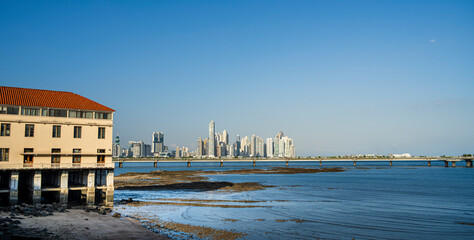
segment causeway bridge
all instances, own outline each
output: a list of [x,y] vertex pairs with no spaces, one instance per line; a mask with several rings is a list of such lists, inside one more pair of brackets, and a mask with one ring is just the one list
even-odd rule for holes
[[240,159],[236,158],[161,158],[113,158],[113,162],[119,162],[119,168],[122,168],[124,163],[129,162],[153,163],[153,167],[158,167],[158,163],[186,163],[188,168],[193,163],[219,163],[221,168],[226,164],[246,162],[256,167],[258,163],[269,162],[285,162],[286,166],[288,166],[293,162],[313,162],[320,167],[322,167],[324,163],[333,162],[339,162],[351,164],[356,167],[357,162],[385,162],[391,167],[393,162],[418,162],[423,161],[427,162],[427,166],[431,166],[431,162],[444,162],[444,166],[447,167],[451,166],[455,167],[457,162],[466,161],[466,167],[473,167],[472,164],[474,157],[421,157],[399,158],[351,158],[347,157],[337,158],[325,157],[319,158],[244,158]]

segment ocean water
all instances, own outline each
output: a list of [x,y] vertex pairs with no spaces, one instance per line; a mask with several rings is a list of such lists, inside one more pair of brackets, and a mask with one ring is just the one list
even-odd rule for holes
[[[115,199],[131,198],[144,201],[158,201],[171,198],[223,200],[245,200],[260,201],[255,203],[221,202],[215,204],[259,206],[255,208],[229,208],[163,205],[117,208],[123,214],[139,213],[149,217],[186,224],[196,225],[247,233],[243,239],[429,239],[474,239],[474,222],[474,168],[467,168],[458,163],[456,168],[445,168],[442,163],[432,163],[432,167],[427,167],[425,162],[400,163],[394,162],[394,166],[390,167],[384,162],[359,163],[355,168],[346,163],[322,164],[327,167],[339,166],[345,168],[345,172],[336,172],[305,174],[256,174],[214,175],[208,176],[211,181],[254,182],[276,186],[265,190],[241,192],[174,190],[146,191],[115,190]],[[176,164],[163,164],[157,168],[148,167],[153,164],[135,163],[115,170],[116,174],[130,171],[145,172],[156,170],[222,170],[252,168],[250,163],[237,163],[221,168],[216,164],[205,163],[197,164],[190,168]],[[304,167],[319,168],[319,163],[290,163],[291,167]],[[269,168],[279,165],[271,164],[260,164],[259,168]],[[184,237],[176,233],[169,232],[170,237]]]

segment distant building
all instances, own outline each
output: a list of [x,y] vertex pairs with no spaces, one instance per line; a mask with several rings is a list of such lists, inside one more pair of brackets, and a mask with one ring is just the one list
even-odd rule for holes
[[144,152],[143,157],[150,157],[152,155],[151,150],[152,146],[149,144],[145,144],[144,147],[145,151]]
[[122,155],[122,149],[120,145],[120,140],[119,136],[116,136],[115,141],[112,147],[112,157],[121,157]]
[[273,139],[271,138],[267,138],[266,141],[266,157],[273,158],[273,154],[274,154],[273,150],[274,146],[273,143]]
[[214,121],[210,120],[212,121],[209,124],[209,136],[208,157],[215,157],[216,154],[215,149],[215,125]]
[[203,155],[203,142],[201,137],[199,137],[197,143],[196,153],[196,157],[201,158]]
[[144,157],[145,155],[145,143],[142,141],[129,141],[129,156],[134,157]]
[[408,158],[412,157],[411,154],[407,153],[402,153],[404,154],[389,154],[389,157],[396,158]]
[[154,132],[152,135],[152,148],[151,152],[155,154],[156,153],[164,152],[164,134],[161,132]]
[[257,145],[256,140],[256,136],[253,134],[251,138],[250,149],[250,157],[252,157],[256,156],[256,146],[257,148],[256,143]]

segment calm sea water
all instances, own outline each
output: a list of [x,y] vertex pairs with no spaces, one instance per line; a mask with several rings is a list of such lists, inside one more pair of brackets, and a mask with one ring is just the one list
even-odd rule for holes
[[[244,232],[248,234],[244,239],[401,239],[474,239],[474,226],[460,223],[474,223],[474,168],[465,168],[462,163],[458,163],[456,168],[445,168],[442,163],[432,163],[432,167],[427,167],[426,162],[408,163],[394,163],[394,167],[388,167],[386,162],[359,163],[357,168],[349,167],[350,163],[326,163],[326,167],[341,166],[347,171],[324,173],[284,175],[280,174],[218,175],[209,176],[211,181],[255,182],[277,186],[264,190],[232,193],[217,191],[202,192],[185,190],[137,191],[120,190],[115,192],[115,199],[130,198],[146,201],[157,201],[168,198],[234,200],[246,200],[263,201],[258,203],[245,203],[247,205],[266,206],[255,208],[225,208],[159,205],[136,208],[132,207],[117,210],[125,214],[140,213],[146,216],[182,223]],[[233,163],[221,169],[217,164],[196,164],[190,168],[181,165],[163,164],[157,169],[170,171],[177,170],[222,170],[252,168],[249,163]],[[116,174],[132,171],[143,172],[158,170],[149,166],[153,164],[128,163],[124,168],[116,168]],[[309,167],[318,168],[315,163],[290,163],[291,167]],[[268,168],[278,165],[272,164],[260,164],[259,168]],[[244,203],[224,202],[218,204],[229,204],[238,205]],[[170,231],[171,236],[180,236]]]

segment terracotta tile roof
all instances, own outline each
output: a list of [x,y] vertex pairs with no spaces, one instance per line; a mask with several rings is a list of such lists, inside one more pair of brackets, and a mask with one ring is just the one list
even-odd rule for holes
[[0,104],[7,105],[25,106],[46,107],[52,108],[75,109],[86,110],[107,111],[111,112],[116,110],[114,110],[84,97],[71,92],[45,90],[21,88],[0,86]]

